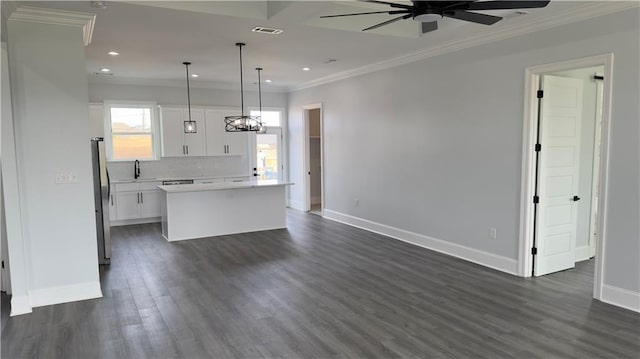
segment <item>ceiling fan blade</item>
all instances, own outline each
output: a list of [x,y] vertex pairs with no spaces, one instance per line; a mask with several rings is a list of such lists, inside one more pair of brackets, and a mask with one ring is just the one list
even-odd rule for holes
[[353,16],[360,15],[379,14],[383,14],[381,13],[388,14],[395,14],[406,13],[409,11],[407,10],[397,10],[393,11],[382,11],[370,12],[356,13],[346,14],[332,15],[320,16],[320,18],[331,18],[336,17]]
[[461,7],[465,10],[489,10],[512,9],[539,8],[546,7],[550,1],[483,1],[481,2],[477,2],[471,3],[467,6]]
[[411,9],[414,7],[412,5],[400,4],[383,1],[371,0],[358,0],[364,2],[383,4],[396,8]]
[[421,33],[423,34],[429,32],[434,31],[438,29],[438,25],[436,21],[432,21],[434,22],[422,22],[421,25]]
[[393,19],[380,23],[364,29],[361,31],[366,31],[378,28],[392,23],[400,20],[405,19],[412,17],[411,13],[406,15],[397,17]]
[[477,13],[469,12],[461,10],[457,10],[450,12],[446,12],[442,15],[449,17],[461,20],[482,24],[487,25],[491,25],[501,20],[502,17]]

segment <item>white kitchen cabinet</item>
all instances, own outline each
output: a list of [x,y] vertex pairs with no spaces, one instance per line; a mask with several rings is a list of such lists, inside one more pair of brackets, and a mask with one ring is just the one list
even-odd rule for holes
[[110,185],[110,189],[109,194],[110,194],[109,199],[109,215],[110,221],[118,219],[117,218],[117,209],[115,195],[116,197],[115,189],[115,185]]
[[115,185],[114,196],[116,210],[114,216],[110,219],[113,221],[123,221],[161,217],[161,192],[157,187],[162,182],[141,182],[139,183],[123,183]]
[[206,136],[206,154],[209,156],[248,156],[248,140],[249,132],[226,132],[224,118],[228,116],[238,115],[241,111],[233,109],[216,109],[208,108],[205,110]]
[[116,220],[124,220],[135,219],[140,218],[139,199],[139,192],[116,192],[115,197],[116,201],[117,213]]
[[198,130],[196,133],[184,133],[184,123],[189,117],[187,107],[160,107],[160,113],[162,136],[162,157],[176,157],[203,156],[206,154],[204,109],[200,108],[191,108],[191,119],[197,122]]
[[160,190],[149,190],[145,191],[140,191],[141,198],[140,209],[140,218],[144,218],[161,217],[161,196],[162,194]]

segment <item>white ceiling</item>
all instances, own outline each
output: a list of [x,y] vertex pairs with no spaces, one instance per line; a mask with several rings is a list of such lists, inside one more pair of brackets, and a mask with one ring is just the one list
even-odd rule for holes
[[[506,17],[503,21],[491,26],[480,25],[447,18],[439,21],[439,30],[419,36],[418,23],[410,19],[368,32],[361,32],[362,28],[390,19],[388,15],[369,15],[345,18],[319,19],[323,15],[390,9],[383,5],[350,1],[154,1],[108,1],[105,9],[92,8],[89,1],[46,1],[18,3],[26,5],[95,13],[97,16],[92,41],[86,49],[87,73],[93,74],[103,67],[112,69],[112,80],[182,82],[186,73],[182,61],[192,61],[191,71],[201,76],[191,81],[194,86],[216,83],[221,84],[235,84],[239,80],[237,42],[245,42],[247,46],[243,50],[246,83],[256,81],[255,66],[264,67],[263,79],[273,79],[272,88],[291,88],[332,75],[438,46],[483,32],[502,31],[521,24],[538,22],[550,16],[563,15],[570,22],[572,13],[580,11],[594,2],[568,1],[556,1],[543,9],[532,9],[528,15],[518,16],[514,11],[486,12]],[[285,30],[281,35],[258,34],[250,31],[255,26],[273,27]],[[112,49],[121,53],[114,58],[106,53]],[[311,67],[312,71],[302,71],[301,67]],[[338,60],[331,63],[325,63],[330,59]]]

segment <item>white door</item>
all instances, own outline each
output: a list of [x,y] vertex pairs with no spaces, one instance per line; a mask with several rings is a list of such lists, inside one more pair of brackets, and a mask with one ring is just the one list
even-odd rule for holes
[[268,127],[266,133],[256,135],[256,170],[259,180],[282,180],[283,176],[282,155],[282,129],[278,127],[276,128]]
[[162,137],[162,157],[182,157],[186,155],[186,151],[184,143],[183,108],[176,108],[162,107],[160,110]]
[[116,197],[115,201],[117,209],[117,220],[122,220],[135,219],[140,218],[140,192],[120,192],[116,193]]
[[[197,133],[184,133],[184,143],[186,147],[186,156],[205,156],[206,152],[205,137],[206,128],[205,119],[205,114],[204,109],[197,109],[191,108],[191,119],[196,122],[197,129]],[[189,118],[188,113],[188,109],[184,109],[184,119],[186,120]],[[184,132],[184,127],[181,131]]]
[[224,117],[238,114],[230,111],[211,109],[205,109],[205,115],[206,123],[205,127],[206,135],[206,156],[222,156],[226,154],[227,148],[225,141]]
[[148,191],[140,191],[141,212],[140,217],[144,218],[161,217],[161,208],[162,192],[159,190],[152,190]]
[[542,275],[574,267],[575,263],[574,253],[577,228],[577,217],[578,195],[580,140],[582,113],[583,80],[544,75],[541,82],[544,93],[541,103],[540,142],[542,146],[538,177],[539,195],[538,211],[536,221],[536,238],[537,254],[534,258],[536,276]]
[[255,133],[251,132],[225,132],[225,142],[227,146],[227,154],[232,155],[245,157],[248,155],[248,151],[249,135]]

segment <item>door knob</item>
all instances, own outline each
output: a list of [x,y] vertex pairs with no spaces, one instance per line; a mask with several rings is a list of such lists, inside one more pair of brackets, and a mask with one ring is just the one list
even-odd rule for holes
[[578,196],[576,195],[575,194],[571,200],[573,201],[577,201],[576,202],[580,200],[581,198]]

